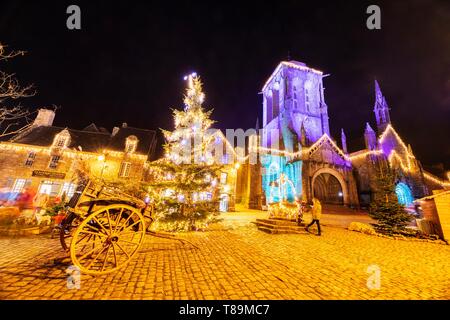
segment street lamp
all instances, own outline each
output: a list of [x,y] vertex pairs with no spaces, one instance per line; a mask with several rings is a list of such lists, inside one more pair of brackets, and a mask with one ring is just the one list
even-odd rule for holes
[[106,165],[106,156],[103,154],[102,154],[97,157],[97,159],[98,161],[103,162],[100,176],[101,180],[103,177],[103,173],[105,169]]

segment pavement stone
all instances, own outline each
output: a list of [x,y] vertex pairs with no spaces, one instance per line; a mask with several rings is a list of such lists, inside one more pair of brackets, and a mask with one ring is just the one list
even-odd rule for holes
[[[188,240],[199,248],[176,241],[147,236],[141,250],[125,268],[113,274],[98,276],[81,275],[81,289],[68,289],[66,269],[70,266],[70,260],[60,247],[57,239],[44,235],[21,238],[0,238],[0,299],[365,299],[450,299],[450,246],[424,242],[414,242],[388,239],[352,232],[340,227],[325,226],[323,236],[296,234],[273,235],[260,232],[251,221],[253,216],[229,214],[230,219],[216,225],[210,231],[180,234],[181,238]],[[371,290],[367,287],[369,275],[367,268],[372,265],[378,266],[381,273],[380,288]]]

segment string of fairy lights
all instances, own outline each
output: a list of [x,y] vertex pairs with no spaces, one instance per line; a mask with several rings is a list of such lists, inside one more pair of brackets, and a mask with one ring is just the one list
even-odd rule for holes
[[[376,150],[367,150],[355,153],[349,155],[345,154],[329,136],[325,134],[309,147],[304,147],[302,150],[295,152],[273,148],[261,147],[255,147],[250,150],[252,152],[268,153],[288,157],[305,159],[311,156],[315,152],[326,142],[328,142],[342,158],[348,161],[353,162],[364,159],[369,156],[379,156],[385,154],[381,147],[389,137],[389,133],[392,133],[400,145],[403,150],[402,157],[398,151],[394,150],[391,151],[387,158],[391,166],[395,166],[395,161],[405,173],[412,173],[416,171],[417,167],[414,161],[415,157],[409,145],[407,146],[390,123],[380,136],[378,142],[380,149]],[[425,171],[424,172],[424,177],[429,180],[443,187],[450,187],[450,181],[445,181]]]

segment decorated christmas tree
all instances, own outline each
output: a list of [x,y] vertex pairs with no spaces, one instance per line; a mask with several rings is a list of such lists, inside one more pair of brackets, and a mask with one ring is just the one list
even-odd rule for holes
[[214,135],[208,131],[213,123],[210,117],[211,111],[205,111],[202,106],[205,98],[200,79],[196,74],[192,74],[185,78],[187,82],[187,88],[184,98],[185,110],[173,110],[175,126],[175,131],[162,130],[166,140],[165,149],[165,157],[150,164],[150,170],[153,181],[150,185],[151,197],[154,201],[156,220],[152,228],[168,231],[183,231],[204,229],[214,218],[216,211],[216,202],[218,190],[218,174],[222,166],[217,164],[212,153],[208,150]]
[[380,173],[377,178],[378,182],[378,189],[370,206],[369,212],[369,216],[377,221],[377,222],[374,226],[378,232],[388,234],[405,233],[405,228],[412,219],[412,216],[406,212],[404,206],[399,203],[395,191],[394,176],[390,173]]

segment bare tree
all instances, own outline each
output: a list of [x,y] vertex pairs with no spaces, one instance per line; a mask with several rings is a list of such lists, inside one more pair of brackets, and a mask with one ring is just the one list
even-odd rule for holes
[[[10,104],[10,100],[16,100],[20,98],[29,97],[34,95],[33,86],[31,85],[25,87],[21,87],[18,81],[15,77],[15,74],[10,74],[1,70],[0,71],[0,138],[20,133],[29,128],[31,121],[29,117],[32,114],[26,109],[19,104],[14,106],[7,106]],[[19,56],[25,55],[25,51],[7,51],[6,47],[0,43],[0,62],[4,62]]]

